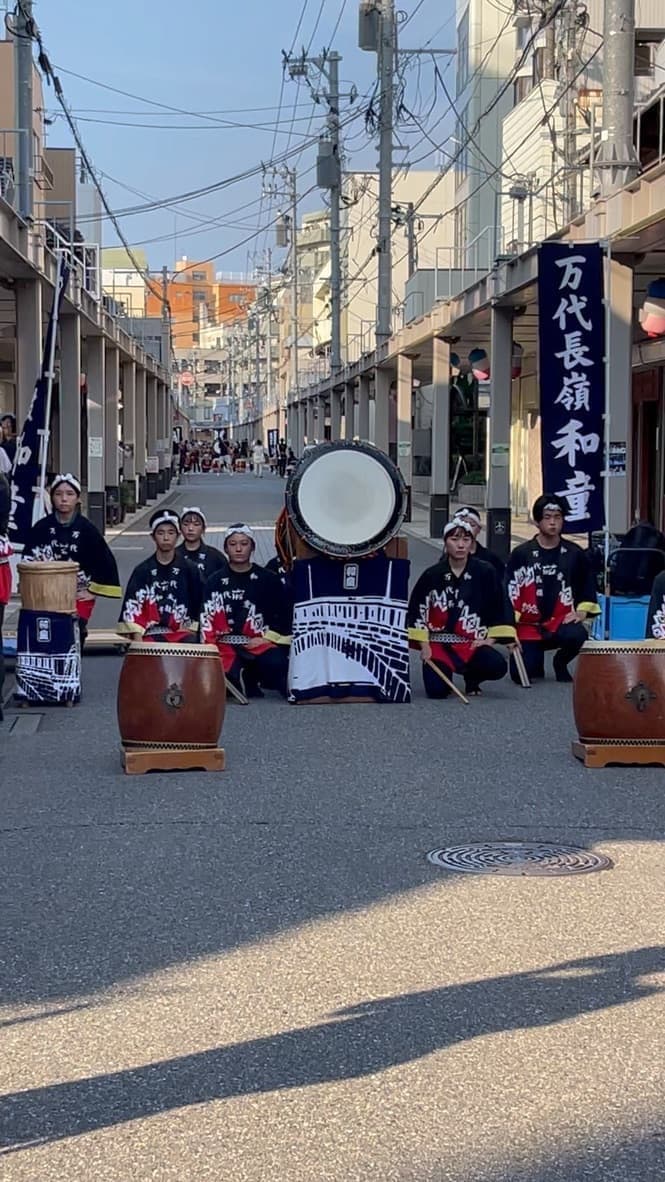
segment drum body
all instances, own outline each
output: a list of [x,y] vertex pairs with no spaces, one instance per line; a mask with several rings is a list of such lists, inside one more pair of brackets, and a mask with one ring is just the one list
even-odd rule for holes
[[123,745],[127,747],[156,748],[172,747],[189,748],[216,747],[224,718],[226,697],[224,677],[217,646],[137,642],[130,645],[124,660],[119,680],[117,706],[119,728]]
[[665,641],[647,640],[628,642],[618,641],[586,642],[578,658],[573,687],[573,705],[575,720],[580,738],[583,742],[655,744],[665,744]]
[[23,606],[26,610],[76,614],[77,577],[79,569],[78,563],[67,561],[19,562],[17,568],[20,580],[19,590]]
[[297,533],[313,550],[331,557],[351,558],[364,556],[383,548],[400,529],[406,509],[406,488],[400,471],[384,453],[368,443],[336,442],[315,446],[304,455],[287,481],[286,504],[289,517]]

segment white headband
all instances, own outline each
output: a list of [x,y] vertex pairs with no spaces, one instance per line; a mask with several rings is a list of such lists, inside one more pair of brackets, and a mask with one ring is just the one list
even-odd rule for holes
[[180,522],[177,514],[167,509],[165,509],[156,513],[150,522],[150,531],[152,535],[160,525],[168,524],[174,526],[179,532],[180,526]]
[[207,525],[207,520],[202,510],[198,507],[187,507],[182,510],[180,517],[181,523],[187,515],[195,515],[199,517],[203,523],[204,529]]
[[227,527],[224,535],[224,545],[233,534],[240,534],[248,538],[252,543],[256,544],[256,540],[255,535],[251,527],[245,524],[240,523]]
[[473,536],[473,532],[471,527],[466,520],[459,518],[455,518],[447,523],[443,531],[443,538],[445,539],[451,533],[458,529],[462,530],[470,536]]
[[480,514],[475,509],[468,507],[464,507],[456,511],[455,518],[459,520],[472,519],[480,525],[481,521]]
[[51,492],[54,492],[61,484],[68,483],[79,495],[81,492],[81,485],[78,479],[71,473],[67,473],[65,474],[59,474],[55,476],[51,484]]
[[562,512],[562,507],[560,503],[549,502],[543,506],[543,511],[553,511]]

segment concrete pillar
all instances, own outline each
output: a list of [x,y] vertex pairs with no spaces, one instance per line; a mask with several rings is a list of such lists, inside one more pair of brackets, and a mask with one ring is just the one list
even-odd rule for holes
[[397,462],[405,482],[407,490],[407,510],[406,521],[410,520],[412,476],[412,403],[413,378],[412,374],[413,364],[411,358],[400,353],[397,360]]
[[156,411],[157,416],[156,423],[156,433],[157,439],[156,444],[158,460],[158,493],[164,492],[166,488],[166,457],[165,450],[164,429],[166,410],[166,385],[158,379],[157,384]]
[[119,352],[118,347],[113,346],[106,348],[105,371],[105,431],[104,446],[105,468],[105,483],[107,506],[115,505],[119,508],[120,501],[119,478],[119,451],[118,446],[120,369]]
[[391,370],[376,368],[375,373],[375,392],[374,401],[375,405],[373,441],[378,448],[388,454],[389,450],[390,398]]
[[[158,496],[159,476],[157,441],[158,406],[157,377],[148,373],[146,386],[147,460],[146,480],[147,488],[147,500],[153,500]],[[150,467],[157,470],[150,471]]]
[[42,324],[42,288],[39,280],[15,280],[16,330],[16,385],[17,389],[15,410],[18,435],[28,413],[35,386],[41,370],[43,351]]
[[435,337],[432,342],[433,355],[432,366],[432,402],[430,512],[430,537],[440,537],[449,516],[450,429],[450,346],[444,341]]
[[626,442],[628,460],[626,473],[612,475],[609,479],[609,516],[608,525],[611,532],[623,535],[630,527],[632,472],[631,423],[632,409],[631,396],[632,374],[631,370],[632,344],[633,270],[612,259],[610,266],[609,282],[606,277],[606,293],[610,303],[609,348],[609,385],[608,392],[610,439]]
[[133,360],[124,360],[122,366],[122,399],[123,405],[122,428],[122,442],[125,449],[123,467],[123,480],[135,484],[135,457],[134,453],[136,429],[136,366]]
[[355,381],[345,383],[344,396],[344,439],[350,441],[357,435],[356,422]]
[[147,499],[146,490],[146,374],[144,367],[138,366],[135,372],[135,425],[134,448],[134,468],[135,474],[138,479],[138,505],[144,505]]
[[105,415],[105,346],[103,337],[87,337],[86,346],[87,411],[88,425],[88,494],[87,515],[100,531],[104,533],[106,521],[105,469],[104,465]]
[[337,387],[330,390],[330,437],[331,441],[338,441],[341,437],[341,419],[342,387]]
[[59,353],[60,367],[59,392],[58,442],[58,471],[80,475],[81,467],[81,342],[80,319],[78,314],[62,316],[60,323],[60,349]]
[[508,558],[511,548],[510,465],[510,436],[512,379],[513,326],[511,309],[493,305],[491,309],[491,380],[489,430],[489,473],[486,545],[503,560]]
[[368,440],[370,436],[369,405],[370,401],[370,379],[369,375],[361,375],[359,379],[358,391],[357,412],[355,427],[355,433],[362,440]]

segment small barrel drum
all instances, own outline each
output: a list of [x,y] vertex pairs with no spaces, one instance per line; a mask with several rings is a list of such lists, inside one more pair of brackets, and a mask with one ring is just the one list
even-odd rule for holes
[[582,743],[665,745],[665,640],[640,641],[617,641],[587,642],[580,652],[575,673],[573,692],[574,717]]
[[368,443],[336,442],[319,445],[307,451],[286,483],[286,509],[298,535],[312,549],[328,556],[351,559],[368,555],[385,546],[400,529],[406,510],[406,489],[401,473],[386,454]]
[[222,727],[226,704],[225,681],[217,648],[213,645],[197,645],[140,642],[131,644],[125,656],[119,680],[117,704],[119,728],[123,747],[196,749],[216,747]]
[[32,561],[18,563],[17,568],[20,580],[19,589],[23,607],[27,610],[71,614],[76,615],[77,578],[79,569],[77,562],[65,561]]

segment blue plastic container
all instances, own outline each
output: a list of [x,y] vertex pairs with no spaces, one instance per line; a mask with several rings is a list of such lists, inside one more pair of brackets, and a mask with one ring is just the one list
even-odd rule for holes
[[649,597],[629,597],[619,596],[609,597],[599,594],[597,599],[602,612],[594,620],[590,634],[593,639],[599,640],[607,639],[625,641],[645,639],[649,601]]

